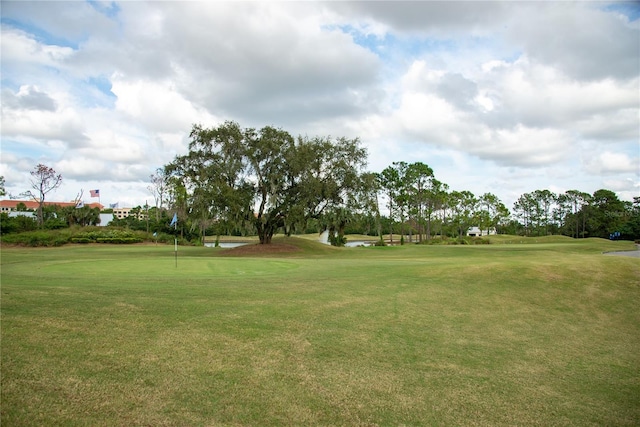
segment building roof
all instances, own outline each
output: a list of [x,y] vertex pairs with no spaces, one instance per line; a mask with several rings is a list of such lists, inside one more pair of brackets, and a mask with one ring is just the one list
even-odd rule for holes
[[[37,210],[39,206],[39,202],[32,200],[0,200],[0,208],[5,208],[16,209],[17,205],[22,203],[29,209]],[[78,202],[49,202],[45,201],[43,205],[48,206],[56,205],[62,207],[76,206]],[[92,208],[98,208],[101,210],[105,207],[99,203],[90,203],[83,205]]]

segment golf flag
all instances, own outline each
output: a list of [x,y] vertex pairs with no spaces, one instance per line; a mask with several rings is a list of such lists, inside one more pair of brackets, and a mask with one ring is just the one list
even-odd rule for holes
[[177,217],[177,213],[174,213],[173,219],[172,220],[170,224],[170,226],[174,226],[175,225],[177,226],[178,219]]
[[99,189],[95,189],[97,190],[90,190],[90,196],[94,198],[96,197],[100,197]]

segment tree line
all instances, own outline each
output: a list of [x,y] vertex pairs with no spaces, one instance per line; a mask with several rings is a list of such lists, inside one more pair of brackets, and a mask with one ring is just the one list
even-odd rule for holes
[[571,190],[558,194],[545,190],[538,190],[524,194],[515,202],[513,210],[512,229],[519,234],[530,236],[534,235],[561,234],[577,238],[591,237],[612,238],[619,238],[627,240],[632,240],[640,238],[640,197],[634,197],[633,202],[621,201],[614,192],[606,189],[600,189],[591,194],[575,190]]
[[[260,129],[243,128],[236,122],[228,121],[211,129],[193,125],[187,152],[151,174],[148,189],[155,199],[155,206],[136,207],[128,218],[111,220],[110,224],[150,232],[172,232],[169,221],[175,213],[179,224],[172,230],[186,240],[203,241],[205,235],[258,235],[261,244],[269,244],[276,233],[292,234],[328,231],[331,244],[341,246],[346,242],[345,234],[377,235],[383,245],[382,235],[388,235],[391,242],[430,242],[435,239],[464,238],[470,227],[478,227],[485,234],[492,232],[530,236],[561,234],[577,238],[596,237],[634,240],[640,238],[640,197],[631,202],[622,201],[610,190],[602,189],[590,194],[575,190],[559,194],[546,190],[537,190],[520,196],[510,211],[495,194],[487,193],[478,196],[469,191],[451,190],[447,184],[437,179],[431,167],[421,162],[394,162],[379,173],[366,171],[367,153],[358,139],[294,136],[281,129],[267,126]],[[45,194],[60,185],[62,177],[49,167],[39,164],[32,173],[32,188],[37,190],[40,202],[36,221],[39,227],[54,228],[75,225],[97,225],[100,212],[86,208],[61,208],[44,206]],[[15,219],[2,215],[3,232],[20,231],[28,227],[29,218]]]
[[171,209],[178,213],[183,228],[201,235],[212,231],[216,234],[257,234],[262,244],[268,244],[276,232],[287,234],[328,230],[331,244],[344,245],[346,234],[390,235],[390,241],[428,242],[435,238],[464,237],[472,225],[485,231],[532,236],[563,234],[577,238],[592,237],[635,239],[640,238],[640,197],[631,202],[622,201],[610,190],[601,189],[591,195],[575,189],[558,195],[544,189],[521,195],[510,211],[495,194],[487,193],[477,196],[469,191],[450,190],[449,186],[436,178],[432,169],[422,162],[394,162],[378,174],[366,171],[367,152],[357,139],[299,136],[295,138],[285,131],[268,126],[261,129],[243,128],[236,122],[227,122],[211,129],[194,124],[190,136],[189,153],[179,156],[152,176],[152,192]]
[[[86,206],[81,208],[76,208],[72,206],[63,207],[56,205],[44,205],[42,208],[36,209],[35,216],[20,216],[11,217],[6,213],[3,212],[0,216],[0,222],[3,234],[30,231],[38,229],[47,229],[52,230],[71,227],[72,226],[91,226],[100,224],[100,209]],[[20,212],[28,212],[27,207],[20,203],[16,206],[16,210]]]

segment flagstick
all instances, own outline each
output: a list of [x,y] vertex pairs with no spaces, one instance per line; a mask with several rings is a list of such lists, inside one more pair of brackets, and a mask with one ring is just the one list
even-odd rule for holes
[[174,245],[175,261],[175,265],[177,269],[177,224],[178,220],[177,215],[177,211],[174,215],[172,220],[170,226],[173,225],[174,227]]

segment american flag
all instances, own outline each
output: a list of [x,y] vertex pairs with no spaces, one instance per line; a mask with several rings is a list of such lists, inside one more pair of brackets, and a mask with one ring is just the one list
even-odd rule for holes
[[91,197],[100,197],[99,190],[97,189],[95,190],[90,190],[90,193]]

